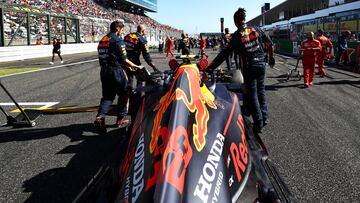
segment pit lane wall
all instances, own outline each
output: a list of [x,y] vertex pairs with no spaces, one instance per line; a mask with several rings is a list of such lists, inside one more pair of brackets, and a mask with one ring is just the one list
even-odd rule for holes
[[[38,46],[18,46],[4,47],[0,47],[0,62],[16,61],[21,60],[37,58],[46,57],[52,57],[52,52],[53,46],[51,45],[40,45]],[[64,55],[83,53],[89,52],[93,52],[97,51],[97,47],[98,43],[85,43],[83,44],[62,44],[61,47],[61,54]]]
[[[275,39],[274,41],[273,39],[275,50],[275,52],[280,54],[292,56],[298,56],[299,52],[300,44],[301,46],[301,41],[292,41],[289,39]],[[355,63],[356,61],[356,56],[360,56],[360,53],[355,52],[357,51],[358,46],[360,46],[360,41],[353,42],[349,41],[348,41],[348,47],[354,50],[350,57],[352,63]],[[337,50],[338,43],[337,42],[337,41],[333,41],[333,48],[334,46],[333,53],[335,57],[338,51]]]

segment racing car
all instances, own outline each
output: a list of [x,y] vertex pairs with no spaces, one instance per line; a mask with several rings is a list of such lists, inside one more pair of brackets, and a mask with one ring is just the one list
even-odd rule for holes
[[145,80],[152,81],[139,87],[134,91],[133,106],[133,124],[129,131],[126,152],[117,166],[113,167],[104,166],[74,202],[220,202],[292,202],[292,196],[268,157],[267,149],[258,134],[253,133],[251,119],[242,113],[242,78],[239,70],[217,72],[213,74],[206,74],[207,59],[198,60],[196,56],[183,56],[169,61],[170,70],[161,74],[157,73],[152,75],[145,70],[139,75]]

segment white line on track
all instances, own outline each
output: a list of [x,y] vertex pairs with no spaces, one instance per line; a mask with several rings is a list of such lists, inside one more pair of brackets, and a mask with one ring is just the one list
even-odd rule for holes
[[98,59],[94,59],[92,60],[91,60],[79,62],[68,64],[61,65],[45,68],[41,68],[37,70],[30,71],[18,73],[6,75],[4,76],[0,76],[0,78],[10,77],[13,76],[25,74],[37,72],[49,70],[68,66],[76,65],[98,61]]

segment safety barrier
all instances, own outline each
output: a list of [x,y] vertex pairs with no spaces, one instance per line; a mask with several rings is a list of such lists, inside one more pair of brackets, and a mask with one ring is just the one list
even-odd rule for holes
[[[51,45],[40,45],[36,46],[20,46],[4,47],[0,47],[0,62],[13,61],[29,59],[35,58],[46,57],[50,57],[52,56],[52,52],[53,46]],[[97,43],[86,43],[82,44],[62,44],[61,47],[61,54],[64,55],[91,52],[97,51]]]

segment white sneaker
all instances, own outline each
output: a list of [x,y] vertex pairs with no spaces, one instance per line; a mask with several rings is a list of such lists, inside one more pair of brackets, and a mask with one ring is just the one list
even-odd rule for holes
[[63,64],[63,61],[61,61],[61,64]]
[[55,64],[53,63],[55,62],[50,62],[51,65]]

